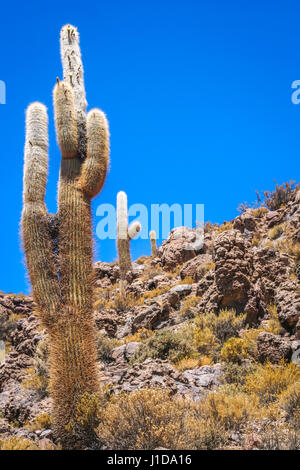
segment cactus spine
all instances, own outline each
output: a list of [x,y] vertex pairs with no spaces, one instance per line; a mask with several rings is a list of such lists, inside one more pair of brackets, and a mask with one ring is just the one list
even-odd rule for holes
[[133,222],[128,229],[128,219],[127,200],[127,196],[125,192],[121,191],[117,195],[117,246],[119,258],[119,264],[121,276],[121,279],[124,279],[127,271],[132,270],[132,265],[130,253],[130,241],[137,235],[141,228],[140,222]]
[[156,236],[156,233],[153,229],[149,234],[151,245],[152,256],[156,256],[157,254]]
[[[44,201],[48,167],[48,121],[46,108],[41,103],[33,103],[28,107],[26,115],[26,132],[22,224],[24,249],[35,300],[43,323],[47,330],[50,340],[50,391],[52,399],[53,426],[55,434],[65,448],[74,448],[88,445],[95,436],[93,426],[78,420],[78,404],[84,396],[93,396],[98,392],[99,384],[97,371],[94,323],[92,315],[93,309],[92,230],[91,217],[91,200],[102,188],[108,167],[109,149],[109,133],[106,118],[100,110],[93,110],[86,117],[86,103],[78,33],[74,27],[67,25],[61,29],[61,52],[65,82],[58,82],[54,89],[54,107],[57,136],[62,155],[58,193],[58,212],[56,217],[47,213]],[[58,235],[52,229],[58,219]]]

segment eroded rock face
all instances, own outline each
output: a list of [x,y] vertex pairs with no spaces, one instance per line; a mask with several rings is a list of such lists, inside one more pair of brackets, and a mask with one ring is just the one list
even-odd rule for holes
[[239,312],[243,309],[248,299],[248,292],[251,286],[250,276],[251,274],[251,266],[249,256],[249,250],[250,246],[246,239],[242,236],[240,232],[236,230],[229,230],[220,234],[217,238],[215,244],[215,280],[219,292],[222,297],[221,306],[228,307],[235,307]]
[[147,387],[151,387],[167,388],[171,393],[180,395],[197,400],[201,397],[206,390],[211,390],[219,384],[219,378],[221,371],[220,365],[209,366],[205,366],[183,372],[178,371],[165,360],[153,359],[147,359],[142,363],[134,364],[120,379],[117,385],[112,389],[116,393],[124,391],[131,391]]
[[120,275],[119,266],[114,263],[108,263],[99,261],[95,263],[94,263],[93,267],[97,281],[102,281],[102,282],[98,282],[99,287],[100,286],[104,285],[103,284],[103,280],[107,280],[111,284],[116,282],[120,277]]
[[235,219],[233,223],[233,228],[247,234],[247,232],[255,232],[257,226],[255,218],[253,215],[252,210],[246,210],[246,211]]
[[158,251],[159,256],[163,265],[171,268],[183,263],[195,257],[196,255],[201,249],[203,245],[203,241],[198,243],[197,235],[195,229],[191,229],[184,227],[179,227],[172,230],[168,238],[162,244]]
[[277,252],[271,247],[263,247],[254,251],[253,256],[253,270],[252,279],[253,281],[261,291],[263,297],[266,303],[269,304],[274,302],[275,291],[279,285],[287,280],[289,262],[288,257]]
[[263,332],[258,335],[257,346],[258,353],[258,357],[261,362],[269,361],[274,364],[279,363],[283,359],[290,361],[292,354],[292,348],[289,342],[280,337],[280,336],[265,332]]
[[[214,247],[215,253],[215,271],[213,283],[209,273],[205,279],[206,283],[203,280],[198,283],[197,290],[197,295],[203,295],[199,305],[200,312],[212,311],[216,312],[221,309],[232,308],[238,313],[242,312],[247,314],[248,322],[254,323],[267,312],[260,290],[251,280],[253,271],[251,245],[239,230],[233,229],[222,233],[216,238]],[[208,287],[205,292],[206,285]]]
[[196,282],[200,280],[205,272],[201,271],[203,270],[205,265],[207,265],[213,261],[211,255],[207,254],[201,254],[199,255],[198,255],[194,258],[188,261],[183,265],[181,269],[180,274],[181,279],[183,279],[187,277],[191,277]]
[[300,316],[300,287],[298,281],[287,281],[282,284],[276,289],[275,302],[277,309],[280,322],[285,329],[291,332],[295,332],[296,326],[299,320]]

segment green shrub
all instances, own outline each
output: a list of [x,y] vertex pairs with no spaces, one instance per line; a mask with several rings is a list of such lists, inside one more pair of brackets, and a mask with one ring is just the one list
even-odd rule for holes
[[243,361],[242,360],[248,357],[248,352],[247,348],[243,339],[239,338],[234,338],[232,337],[225,343],[220,353],[221,359],[226,362],[228,361],[231,362],[239,364]]
[[182,332],[174,332],[170,330],[158,330],[149,338],[145,340],[132,358],[132,362],[142,362],[148,358],[168,360],[172,362],[177,362],[186,357],[190,357],[193,352],[193,349],[191,344]]

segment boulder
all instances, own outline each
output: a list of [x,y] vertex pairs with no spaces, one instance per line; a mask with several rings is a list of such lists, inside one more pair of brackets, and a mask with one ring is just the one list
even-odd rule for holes
[[274,364],[279,363],[282,359],[290,361],[292,354],[292,348],[289,342],[288,342],[279,336],[271,333],[263,332],[258,335],[257,343],[258,359],[262,362],[269,361]]

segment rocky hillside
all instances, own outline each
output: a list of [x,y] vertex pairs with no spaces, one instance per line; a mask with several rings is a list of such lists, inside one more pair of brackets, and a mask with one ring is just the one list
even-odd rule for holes
[[[135,262],[133,272],[128,272],[126,281],[121,283],[118,264],[95,262],[96,286],[95,319],[98,332],[99,369],[103,389],[91,404],[84,402],[78,412],[78,420],[94,420],[99,430],[99,448],[122,449],[217,449],[295,449],[300,447],[300,267],[300,189],[278,189],[265,200],[265,205],[254,208],[243,206],[240,216],[222,225],[206,223],[203,248],[198,252],[186,249],[186,244],[195,241],[195,230],[186,228],[178,238],[178,229],[174,229],[159,249],[157,257],[142,257]],[[48,390],[48,343],[30,297],[0,293],[0,337],[6,345],[6,355],[0,366],[0,449],[46,449],[59,448],[52,438],[50,410],[51,406]]]

